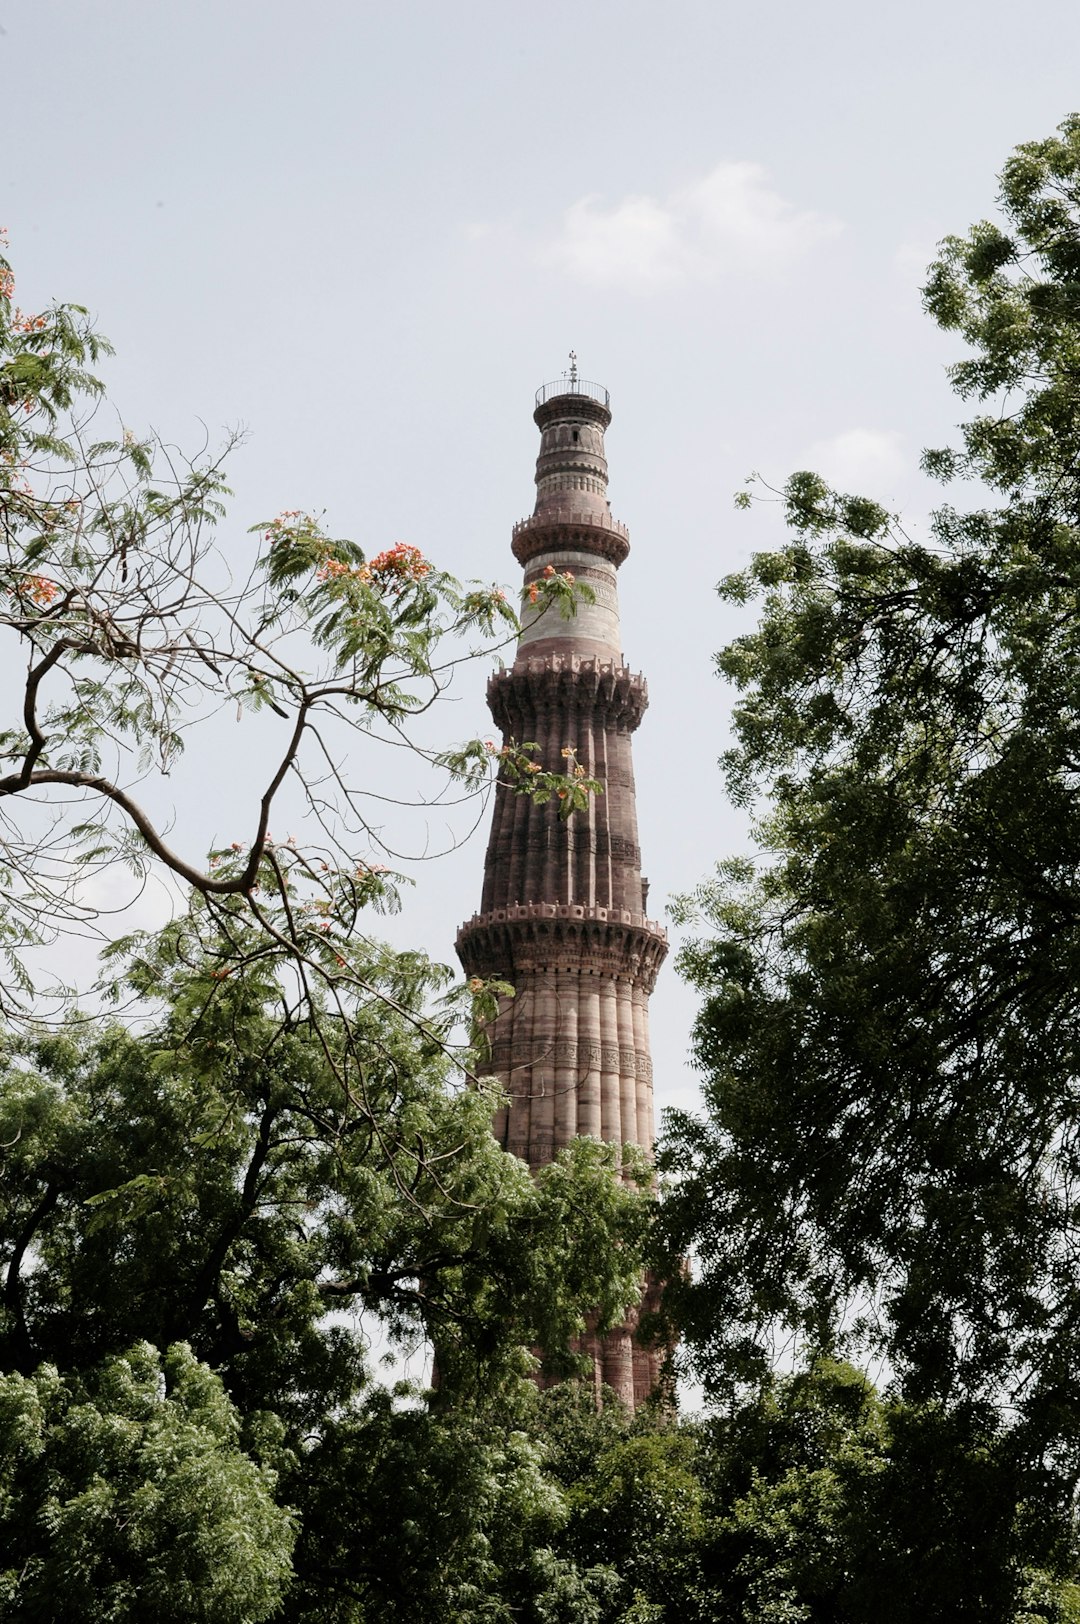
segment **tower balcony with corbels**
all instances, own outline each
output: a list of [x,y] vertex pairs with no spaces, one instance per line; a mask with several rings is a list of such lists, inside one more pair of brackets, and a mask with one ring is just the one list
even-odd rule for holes
[[567,507],[556,513],[535,513],[518,521],[512,530],[512,551],[516,561],[524,567],[546,550],[555,546],[595,553],[617,566],[625,561],[630,551],[629,531],[627,526],[606,513]]

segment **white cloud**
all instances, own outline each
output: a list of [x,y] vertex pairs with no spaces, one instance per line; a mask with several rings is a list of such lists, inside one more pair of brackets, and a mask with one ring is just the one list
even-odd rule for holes
[[119,862],[112,862],[78,880],[73,890],[79,907],[99,922],[107,936],[117,936],[138,930],[155,930],[163,928],[186,904],[185,887],[169,871],[151,866],[144,881]]
[[47,945],[26,950],[25,960],[41,996],[48,1001],[50,990],[62,985],[75,988],[84,1013],[101,1007],[91,990],[102,971],[100,954],[105,944],[139,930],[158,931],[186,908],[185,888],[168,872],[153,868],[143,883],[121,862],[104,863],[96,870],[73,871],[67,865],[75,853],[61,853],[55,873],[58,936]]
[[661,198],[638,193],[607,207],[595,194],[578,199],[565,213],[558,236],[545,250],[545,258],[576,278],[592,284],[645,291],[712,279],[730,272],[777,273],[843,229],[840,220],[814,211],[799,211],[766,184],[763,167],[749,162],[721,162],[705,175]]
[[813,444],[803,454],[798,465],[819,473],[834,486],[843,491],[889,501],[891,493],[912,471],[904,450],[902,436],[895,431],[854,428]]

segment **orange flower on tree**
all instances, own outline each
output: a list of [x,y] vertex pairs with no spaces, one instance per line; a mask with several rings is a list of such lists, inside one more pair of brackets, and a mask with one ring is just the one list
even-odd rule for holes
[[553,582],[557,577],[572,586],[576,577],[569,570],[558,573],[553,565],[549,564],[543,568],[542,576],[538,577],[528,584],[528,597],[531,604],[535,605],[539,600],[542,589],[549,582]]
[[272,543],[290,540],[292,531],[296,528],[295,521],[302,517],[301,510],[285,510],[270,522],[270,526],[264,533],[266,539]]
[[47,324],[47,318],[40,314],[34,315],[26,314],[16,308],[12,322],[13,328],[22,333],[28,334],[44,330]]
[[48,607],[56,598],[60,590],[56,583],[43,576],[37,575],[28,575],[18,585],[10,590],[14,593],[27,597],[34,603],[42,607]]
[[408,585],[422,581],[430,572],[432,567],[417,547],[401,542],[380,553],[370,560],[367,567],[371,576],[380,586],[392,591],[401,591]]

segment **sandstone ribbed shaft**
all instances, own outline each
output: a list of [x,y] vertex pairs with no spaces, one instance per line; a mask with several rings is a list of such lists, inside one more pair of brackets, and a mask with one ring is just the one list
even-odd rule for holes
[[[629,553],[628,531],[609,514],[604,433],[611,420],[606,391],[573,378],[539,391],[535,420],[541,432],[535,512],[513,528],[513,552],[524,569],[521,636],[513,666],[495,673],[488,683],[488,704],[506,743],[537,742],[543,768],[562,771],[566,746],[606,791],[568,821],[559,820],[557,801],[540,807],[508,786],[498,786],[485,864],[481,910],[458,933],[458,951],[468,975],[503,978],[515,987],[492,1030],[488,1071],[510,1099],[495,1115],[494,1130],[504,1147],[538,1169],[580,1134],[653,1150],[652,1068],[648,1045],[647,1002],[667,949],[665,932],[645,916],[630,739],[647,705],[647,684],[626,665],[621,654],[616,572]],[[633,1342],[638,1310],[625,1325],[583,1344],[593,1358],[596,1382],[608,1385],[631,1407],[641,1402],[656,1386],[662,1353]],[[590,587],[595,598],[570,618],[532,606],[528,589],[550,568]]]

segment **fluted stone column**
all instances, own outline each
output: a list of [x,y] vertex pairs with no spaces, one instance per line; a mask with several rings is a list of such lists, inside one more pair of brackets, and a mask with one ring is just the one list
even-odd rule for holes
[[[512,547],[523,569],[522,630],[514,664],[490,677],[487,701],[505,742],[537,742],[543,767],[560,771],[566,745],[606,790],[567,822],[559,820],[557,802],[539,806],[505,786],[498,786],[485,864],[481,910],[458,932],[458,951],[467,974],[505,979],[516,988],[493,1026],[488,1071],[508,1096],[508,1105],[495,1113],[493,1128],[503,1146],[538,1169],[579,1134],[641,1146],[651,1155],[653,1140],[652,1069],[648,1046],[647,1003],[667,948],[665,932],[645,915],[630,739],[647,707],[647,684],[629,669],[621,652],[616,572],[629,554],[629,533],[609,513],[604,435],[611,419],[606,391],[573,377],[539,391],[534,417],[541,432],[535,512],[514,527]],[[631,1407],[643,1401],[657,1383],[662,1353],[635,1343],[636,1308],[626,1324],[601,1338],[591,1330],[581,1344],[594,1360],[596,1382],[609,1384]],[[570,618],[531,605],[528,588],[550,567],[590,586],[596,598]],[[655,1284],[644,1286],[643,1309],[655,1304]]]

